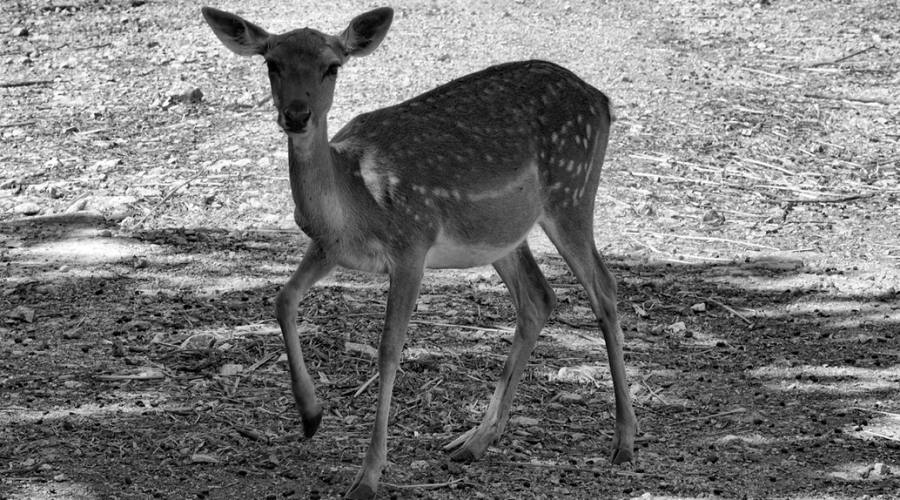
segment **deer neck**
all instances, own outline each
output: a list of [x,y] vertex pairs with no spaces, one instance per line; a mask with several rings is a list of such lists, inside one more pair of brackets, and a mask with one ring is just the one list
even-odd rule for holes
[[307,137],[289,136],[289,175],[292,194],[295,205],[295,220],[300,227],[310,238],[324,243],[339,236],[344,224],[344,216],[341,201],[344,194],[341,185],[346,185],[346,181],[340,177],[345,173],[336,168],[335,153],[328,143],[327,130],[324,124]]

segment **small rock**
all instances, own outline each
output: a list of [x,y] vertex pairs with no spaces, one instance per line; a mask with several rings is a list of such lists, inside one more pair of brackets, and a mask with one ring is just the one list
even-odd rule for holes
[[30,33],[27,27],[17,26],[19,27],[14,27],[11,31],[12,36],[21,37],[27,37],[31,34]]
[[524,416],[517,416],[509,419],[509,423],[511,426],[532,427],[539,426],[540,422],[538,419],[528,417]]
[[8,318],[21,320],[28,323],[32,323],[34,319],[35,315],[35,310],[25,306],[20,305],[12,310],[7,312],[6,315]]
[[31,202],[25,202],[16,206],[13,211],[15,213],[20,215],[31,216],[39,214],[41,211],[41,207],[37,203]]
[[377,350],[369,345],[365,344],[350,342],[345,342],[345,351],[353,353],[353,352],[366,355],[374,359],[377,358]]
[[567,403],[574,403],[583,401],[583,396],[579,394],[570,392],[561,392],[558,398],[559,401]]
[[707,308],[706,304],[702,302],[700,303],[696,303],[691,306],[691,310],[694,312],[706,312]]
[[879,462],[873,466],[871,471],[871,475],[878,476],[886,476],[891,474],[891,470],[889,466],[884,463]]
[[704,214],[702,218],[702,222],[712,225],[722,225],[725,221],[725,217],[720,213],[715,210],[709,210]]
[[199,88],[193,87],[179,89],[169,94],[167,103],[168,105],[181,104],[197,104],[203,101],[203,93]]
[[219,374],[223,376],[233,376],[237,375],[243,371],[243,365],[239,364],[232,364],[228,363],[230,364],[225,364],[220,367]]
[[665,329],[666,333],[673,335],[682,334],[686,332],[687,330],[686,324],[682,321],[678,321],[669,325]]
[[122,164],[122,160],[118,158],[111,159],[101,160],[97,162],[92,166],[92,170],[99,171],[104,171],[109,170],[117,166]]

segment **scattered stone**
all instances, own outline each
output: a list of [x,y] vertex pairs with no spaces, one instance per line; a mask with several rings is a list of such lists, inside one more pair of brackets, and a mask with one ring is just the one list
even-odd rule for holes
[[583,401],[583,396],[577,393],[567,392],[563,392],[559,394],[558,400],[565,403],[577,403]]
[[682,321],[678,321],[669,325],[665,328],[666,333],[673,335],[684,334],[687,330],[686,324]]
[[169,94],[163,107],[169,107],[178,104],[199,104],[202,100],[204,96],[203,92],[198,87],[183,87],[174,90]]
[[705,312],[707,311],[707,307],[705,303],[701,302],[702,303],[696,303],[691,306],[691,310],[694,312]]
[[41,211],[41,207],[37,203],[31,202],[24,202],[14,207],[13,211],[17,214],[27,216],[31,216],[39,214]]
[[874,465],[871,470],[870,476],[886,476],[891,474],[891,470],[889,466],[884,463],[879,462]]
[[539,425],[540,421],[534,418],[523,416],[517,416],[509,419],[509,425],[513,426],[530,427],[534,427]]
[[124,162],[119,158],[115,158],[113,159],[109,159],[97,161],[91,168],[92,170],[97,171],[107,171],[112,169],[117,166],[121,165]]
[[7,318],[14,319],[24,321],[28,323],[32,323],[34,319],[35,315],[35,311],[28,307],[20,305],[5,314]]
[[239,375],[243,370],[243,365],[239,364],[230,364],[225,364],[220,367],[219,372],[220,375],[225,377]]
[[722,225],[725,221],[725,217],[720,213],[715,210],[709,210],[703,215],[702,220],[703,223],[711,225]]
[[11,33],[13,36],[18,37],[27,37],[31,34],[27,27],[18,26],[13,28],[12,27]]

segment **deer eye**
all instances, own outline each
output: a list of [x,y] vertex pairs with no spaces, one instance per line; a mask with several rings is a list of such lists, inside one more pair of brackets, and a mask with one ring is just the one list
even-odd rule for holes
[[341,65],[336,63],[330,65],[329,66],[326,71],[324,76],[327,77],[332,77],[336,76]]

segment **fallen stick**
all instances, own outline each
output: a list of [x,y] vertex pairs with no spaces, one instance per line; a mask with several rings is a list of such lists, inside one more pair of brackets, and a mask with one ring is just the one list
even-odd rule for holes
[[736,409],[703,416],[689,418],[687,419],[681,420],[681,422],[689,422],[693,421],[706,420],[729,415],[747,412],[746,408],[736,408]]
[[782,251],[779,248],[767,245],[759,244],[743,241],[724,238],[699,236],[683,235],[672,233],[661,233],[650,231],[645,231],[646,234],[663,237],[672,237],[680,239],[684,239],[701,241],[730,243],[735,244],[777,251]]
[[374,375],[358,388],[352,397],[355,398],[359,396],[369,386],[378,378],[379,373],[377,371]]
[[797,174],[781,167],[780,167],[761,161],[748,158],[740,158],[742,161],[756,165],[764,167],[778,171],[787,175],[793,176]]
[[505,333],[513,333],[514,329],[510,328],[496,327],[486,327],[444,323],[421,320],[410,320],[411,323],[428,326],[465,329],[472,330]]
[[34,121],[27,121],[25,122],[14,122],[10,123],[0,124],[0,128],[8,128],[19,127],[30,126],[36,124],[36,122]]
[[202,170],[188,179],[180,183],[170,190],[143,218],[134,225],[134,228],[140,228],[146,221],[150,217],[170,198],[179,190],[183,187],[192,182],[206,173],[206,170]]
[[875,44],[870,46],[850,53],[844,56],[829,60],[822,61],[808,65],[807,67],[818,67],[828,65],[836,64],[869,51],[877,47]]
[[8,88],[39,85],[50,84],[54,82],[51,80],[30,80],[28,81],[0,82],[0,88]]
[[463,478],[458,478],[442,483],[429,483],[405,485],[383,482],[381,484],[386,487],[394,489],[419,489],[430,490],[443,488],[455,485],[463,481]]
[[832,198],[802,199],[788,199],[782,201],[786,203],[826,203],[842,203],[862,199],[866,199],[874,197],[876,193],[868,193],[866,194],[861,194],[849,195],[844,197]]
[[810,98],[828,100],[838,100],[852,102],[858,102],[867,104],[896,105],[896,102],[890,101],[883,99],[858,97],[840,96],[812,93],[804,93],[803,96]]
[[706,299],[712,303],[724,309],[733,315],[737,317],[745,322],[749,325],[753,325],[753,321],[729,306],[728,305],[716,300],[710,297]]

